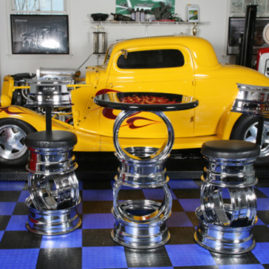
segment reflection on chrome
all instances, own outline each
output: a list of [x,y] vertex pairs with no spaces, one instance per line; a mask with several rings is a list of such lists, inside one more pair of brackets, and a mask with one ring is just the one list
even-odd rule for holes
[[234,112],[249,113],[258,115],[265,116],[269,114],[269,87],[250,85],[241,84],[237,84],[239,90],[236,98],[233,105],[232,110]]

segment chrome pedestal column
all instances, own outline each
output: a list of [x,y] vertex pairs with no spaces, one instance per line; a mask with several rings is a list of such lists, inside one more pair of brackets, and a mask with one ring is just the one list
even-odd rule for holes
[[[163,144],[160,149],[144,147],[121,148],[118,138],[119,129],[123,121],[127,118],[137,113],[136,111],[122,111],[117,118],[114,125],[114,143],[116,150],[116,154],[121,164],[118,175],[115,179],[113,190],[113,207],[112,212],[115,218],[115,223],[114,228],[111,234],[114,241],[120,244],[131,248],[140,249],[156,248],[165,244],[171,237],[166,225],[166,221],[171,214],[172,201],[172,197],[167,184],[168,180],[164,166],[165,161],[172,148],[174,137],[173,127],[167,117],[161,112],[153,112],[161,118],[166,124],[168,132],[168,138]],[[127,186],[134,189],[155,188],[162,188],[164,195],[163,202],[148,200],[131,200],[119,201],[119,193],[123,186]]]
[[72,231],[81,225],[81,219],[77,211],[77,207],[80,202],[79,187],[78,181],[74,172],[77,167],[72,151],[77,141],[75,134],[64,131],[52,131],[52,122],[51,117],[53,108],[70,108],[72,104],[71,101],[71,89],[66,85],[71,79],[71,73],[66,73],[68,81],[62,81],[52,77],[45,79],[41,78],[41,74],[39,71],[38,80],[31,83],[28,101],[28,106],[36,106],[46,110],[46,131],[33,133],[27,136],[25,142],[30,152],[30,161],[27,167],[29,172],[28,181],[28,186],[30,194],[26,200],[26,204],[29,209],[29,217],[26,226],[28,230],[34,233],[46,235],[53,235],[67,233]]
[[201,196],[201,206],[196,209],[196,215],[199,220],[199,224],[194,236],[195,241],[202,246],[213,252],[229,254],[240,254],[250,251],[255,245],[255,241],[253,237],[252,230],[253,226],[257,220],[256,213],[256,198],[254,186],[257,182],[254,170],[254,163],[259,154],[259,146],[255,144],[248,142],[236,140],[226,141],[214,141],[206,142],[202,148],[202,153],[206,161],[206,166],[202,177]]

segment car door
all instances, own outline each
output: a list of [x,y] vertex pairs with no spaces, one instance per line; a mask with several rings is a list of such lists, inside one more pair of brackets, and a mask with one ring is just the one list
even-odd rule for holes
[[[111,63],[106,84],[106,88],[121,92],[161,92],[181,94],[189,96],[193,96],[194,92],[193,74],[193,69],[191,55],[189,51],[186,47],[179,45],[167,45],[158,46],[145,46],[137,48],[128,48],[115,52],[110,59]],[[142,112],[133,116],[133,122],[131,119],[132,126],[127,123],[123,123],[120,136],[124,137],[143,138],[161,138],[166,136],[166,131],[161,121],[157,116],[150,113]],[[174,112],[167,112],[165,113],[173,124],[176,137],[190,137],[193,135],[194,121],[194,109]],[[102,113],[100,120],[100,134],[104,136],[112,136],[112,131],[114,120],[119,111],[110,111],[106,109],[106,113]],[[175,57],[181,57],[183,62],[174,65],[172,59],[163,59],[165,63],[160,63],[156,59],[157,66],[152,66],[149,56],[152,55],[152,59],[155,57],[162,57],[166,55],[173,58],[173,53],[176,53]],[[134,62],[133,66],[123,65],[124,57],[131,57],[132,53],[136,53],[133,58]],[[141,61],[135,62],[139,56]],[[141,52],[143,55],[138,56]]]

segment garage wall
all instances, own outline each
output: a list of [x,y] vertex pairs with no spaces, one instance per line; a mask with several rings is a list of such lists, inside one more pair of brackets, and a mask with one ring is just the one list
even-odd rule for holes
[[[92,51],[92,33],[98,25],[90,23],[88,18],[88,14],[101,12],[102,13],[108,13],[115,12],[115,0],[100,0],[96,1],[90,0],[67,0],[68,7],[71,55],[12,55],[11,50],[9,16],[9,7],[11,0],[0,0],[0,28],[1,32],[0,47],[0,68],[1,82],[5,74],[12,74],[20,72],[34,72],[39,67],[62,67],[75,68],[79,66]],[[201,1],[197,0],[176,0],[175,12],[185,20],[185,9],[187,3],[197,4],[200,6],[201,22],[198,35],[207,39],[213,44],[220,62],[225,63],[229,60],[225,55],[226,54],[227,32],[229,0],[205,0]],[[124,24],[106,24],[101,25],[108,34],[108,44],[112,43],[116,40],[141,36],[180,34],[191,34],[191,26],[187,25],[178,25],[171,24],[146,26],[137,24],[128,25]],[[94,65],[103,61],[101,56],[98,60],[97,56],[93,55],[86,65]]]

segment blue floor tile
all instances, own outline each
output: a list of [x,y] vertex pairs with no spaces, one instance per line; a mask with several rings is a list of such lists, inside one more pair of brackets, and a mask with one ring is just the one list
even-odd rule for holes
[[84,190],[82,193],[83,201],[112,201],[113,199],[113,194],[112,190],[106,190],[102,189],[104,190]]
[[264,269],[264,267],[260,264],[236,264],[232,265],[219,265],[219,269]]
[[8,225],[6,229],[8,231],[27,231],[26,227],[25,226],[26,222],[28,222],[28,216],[26,215],[12,215],[10,219]]
[[0,249],[0,264],[1,268],[6,269],[35,269],[36,267],[39,251],[39,249]]
[[258,189],[261,191],[269,198],[269,187],[259,187]]
[[164,190],[160,188],[156,188],[158,189],[144,189],[143,192],[145,196],[146,199],[155,200],[163,200],[164,198]]
[[269,210],[269,198],[258,198],[257,201],[257,210],[261,210],[266,211],[264,210]]
[[83,216],[82,225],[83,229],[109,229],[113,228],[114,224],[114,218],[112,214],[108,213],[101,213],[99,214],[84,214]]
[[178,200],[183,208],[185,212],[186,211],[195,211],[198,206],[200,206],[200,199],[178,199]]
[[62,235],[50,236],[43,236],[42,239],[41,244],[41,248],[71,248],[82,247],[82,232],[81,228],[70,233]]
[[197,189],[200,187],[194,182],[196,181],[190,180],[186,180],[178,179],[180,180],[174,179],[173,179],[168,182],[170,183],[168,183],[171,188],[176,189],[190,189],[192,188]]
[[89,268],[94,269],[101,268],[99,269],[114,268],[127,268],[127,263],[124,250],[124,247],[118,246],[114,246],[112,247],[83,247],[82,252],[82,268],[88,269]]
[[203,266],[216,265],[216,264],[214,260],[209,251],[197,245],[193,244],[183,244],[181,245],[166,245],[165,247],[169,256],[170,259],[173,266]]
[[256,245],[252,252],[260,263],[263,264],[269,264],[269,250],[268,252],[269,246],[269,242],[264,242],[266,243],[256,243]]
[[0,215],[12,215],[13,212],[16,205],[16,202],[0,202]]
[[27,184],[23,181],[20,182],[16,181],[1,181],[0,184],[0,191],[19,191],[23,190],[23,189],[26,185]]
[[193,225],[192,223],[185,212],[173,212],[170,218],[168,219],[167,223],[168,227],[192,227]]
[[19,202],[25,202],[25,200],[29,195],[29,191],[27,190],[23,190],[20,195],[18,201]]

